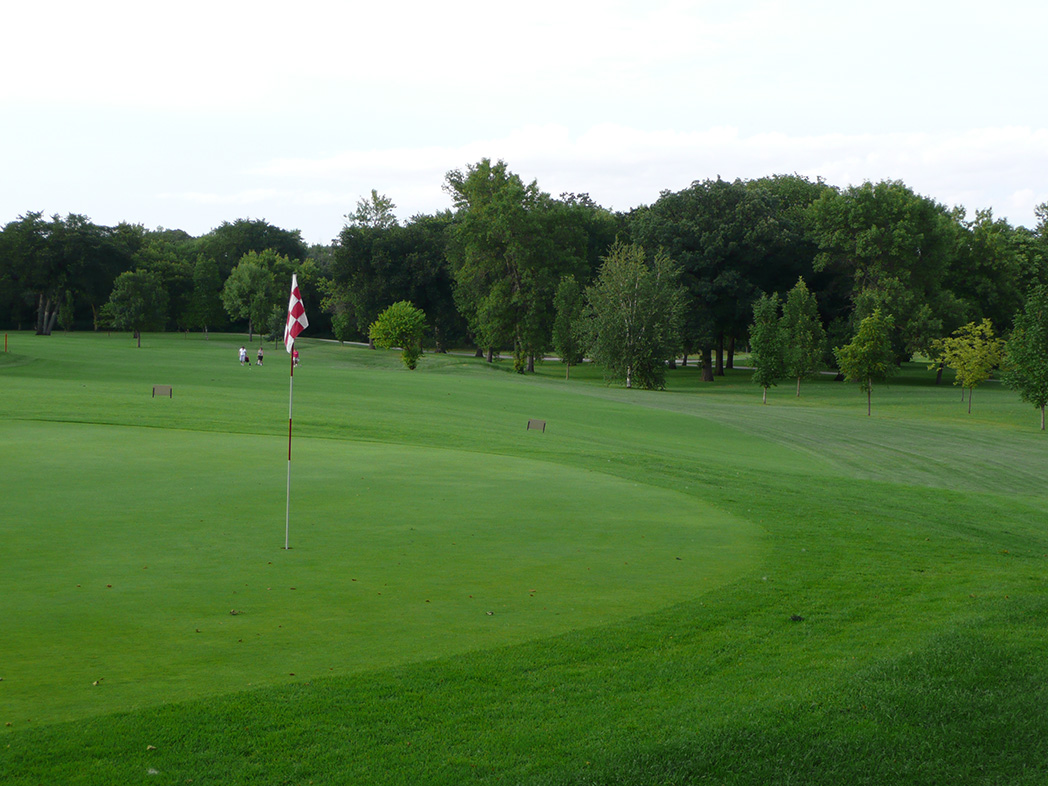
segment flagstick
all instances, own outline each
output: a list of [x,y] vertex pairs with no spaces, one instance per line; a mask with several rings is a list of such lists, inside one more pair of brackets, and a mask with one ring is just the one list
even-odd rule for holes
[[293,402],[293,389],[294,355],[289,355],[291,364],[290,369],[289,396],[289,430],[288,453],[287,489],[286,502],[285,550],[289,550],[289,524],[290,502],[291,459],[292,418]]

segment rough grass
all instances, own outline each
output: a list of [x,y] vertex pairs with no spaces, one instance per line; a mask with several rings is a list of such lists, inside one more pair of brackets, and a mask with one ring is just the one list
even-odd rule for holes
[[[919,367],[876,396],[871,419],[857,390],[828,380],[774,390],[767,407],[742,371],[702,386],[691,368],[670,374],[670,392],[655,394],[604,387],[597,371],[546,365],[527,379],[467,358],[425,356],[414,375],[397,369],[397,355],[308,342],[296,384],[296,489],[314,484],[308,502],[295,502],[293,522],[315,504],[324,523],[293,528],[293,551],[282,551],[287,371],[238,367],[234,340],[149,336],[138,355],[124,338],[18,336],[15,358],[0,359],[2,472],[22,486],[20,519],[3,527],[9,550],[0,584],[24,630],[16,649],[5,635],[0,705],[12,719],[0,741],[0,776],[5,782],[132,783],[220,783],[1041,783],[1048,777],[1044,603],[1048,558],[1042,479],[1048,466],[1034,412],[991,384],[979,389],[969,417],[956,388],[935,388]],[[83,687],[97,704],[73,702],[45,679],[25,692],[7,664],[67,673],[91,651],[85,624],[102,633],[128,627],[109,650],[133,649],[166,628],[133,692],[117,680]],[[479,582],[463,565],[459,534],[483,531],[492,541],[464,557],[514,612],[483,617],[475,628],[450,600]],[[521,577],[530,564],[577,601],[566,624],[549,626],[534,606],[551,600]],[[394,575],[401,601],[391,608],[344,592],[364,576],[369,587]],[[603,588],[573,586],[570,569],[580,538],[589,561],[609,578]],[[228,520],[212,539],[197,520],[193,547],[166,518],[190,525],[195,511],[220,512]],[[103,592],[99,572],[107,563],[128,573]],[[233,589],[250,597],[249,614],[229,615]],[[149,400],[152,383],[175,384],[174,400]],[[65,588],[92,573],[89,604]],[[29,720],[30,700],[67,721]],[[272,629],[279,613],[294,614],[294,636]],[[523,431],[528,416],[548,420],[547,434]],[[119,521],[106,522],[96,511],[118,501]],[[209,674],[253,674],[251,687]],[[305,669],[279,662],[298,647]],[[360,545],[340,541],[342,527],[362,534]],[[175,651],[196,651],[198,672]],[[134,626],[125,618],[136,606],[146,607]],[[172,563],[142,563],[171,551]],[[363,505],[371,520],[347,513]]]

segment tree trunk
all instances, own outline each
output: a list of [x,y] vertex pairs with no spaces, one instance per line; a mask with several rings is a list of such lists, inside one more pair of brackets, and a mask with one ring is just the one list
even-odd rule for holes
[[1045,408],[1043,405],[1041,408],[1041,430],[1044,431],[1045,429]]
[[484,353],[482,349],[478,346],[475,351],[475,353],[474,357],[478,358],[482,358],[484,357]]
[[973,388],[969,388],[968,391],[968,414],[971,414],[971,403]]
[[571,364],[572,363],[568,362],[564,365],[566,366],[566,370],[565,381],[569,380],[570,376],[570,370]]
[[46,329],[46,335],[51,335],[58,315],[58,302],[56,301],[52,310],[48,318],[48,321]]
[[801,379],[800,375],[797,378],[796,397],[800,398]]
[[868,416],[872,415],[872,383],[868,388],[867,392],[868,400]]
[[726,368],[730,369],[734,369],[735,340],[735,336],[730,336],[729,339],[727,353]]
[[494,358],[494,349],[489,347],[486,356],[486,360],[488,363],[492,363]]
[[141,348],[141,333],[138,329],[134,331],[134,336],[137,341],[137,348]]
[[688,354],[686,351],[683,355],[681,366],[683,367],[687,367],[688,363]]
[[527,362],[527,371],[530,373],[534,373],[535,369],[535,358],[534,354],[529,354]]
[[701,378],[703,382],[714,382],[714,377],[712,365],[712,347],[706,347],[700,350],[702,360],[702,376]]
[[676,358],[670,358],[667,365],[669,369],[674,370],[677,368]]
[[766,405],[767,401],[767,387],[762,387],[763,392],[762,403]]
[[716,351],[716,367],[714,372],[716,376],[724,376],[724,348],[725,344],[724,339],[724,333],[722,332],[718,334],[718,343]]
[[944,363],[940,362],[937,368],[937,372],[935,384],[938,385],[941,383],[943,375],[944,369]]

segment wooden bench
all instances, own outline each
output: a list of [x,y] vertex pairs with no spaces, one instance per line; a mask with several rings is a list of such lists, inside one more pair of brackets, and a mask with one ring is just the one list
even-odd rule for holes
[[152,397],[167,395],[171,399],[173,396],[173,390],[171,385],[154,385],[152,389]]
[[526,430],[533,430],[531,429],[539,430],[543,432],[545,431],[546,421],[542,420],[533,419],[529,419]]

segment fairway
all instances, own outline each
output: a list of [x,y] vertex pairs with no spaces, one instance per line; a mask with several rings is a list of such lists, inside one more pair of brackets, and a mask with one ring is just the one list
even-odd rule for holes
[[[597,369],[544,364],[526,377],[471,357],[426,355],[415,373],[403,370],[397,354],[306,340],[295,384],[290,551],[284,545],[288,386],[286,354],[272,350],[263,369],[236,363],[240,336],[145,335],[141,351],[125,336],[71,334],[40,338],[20,332],[0,362],[0,465],[4,486],[0,588],[5,604],[0,695],[0,780],[13,783],[138,783],[153,770],[169,783],[753,783],[1041,783],[1048,776],[1047,667],[1048,448],[1033,411],[994,382],[978,388],[971,417],[950,386],[935,387],[917,366],[874,394],[873,418],[856,388],[823,379],[771,392],[767,407],[743,370],[704,386],[693,367],[671,372],[665,393],[605,387]],[[172,398],[152,398],[153,384],[172,384]],[[529,417],[547,421],[545,433],[524,429]]]

